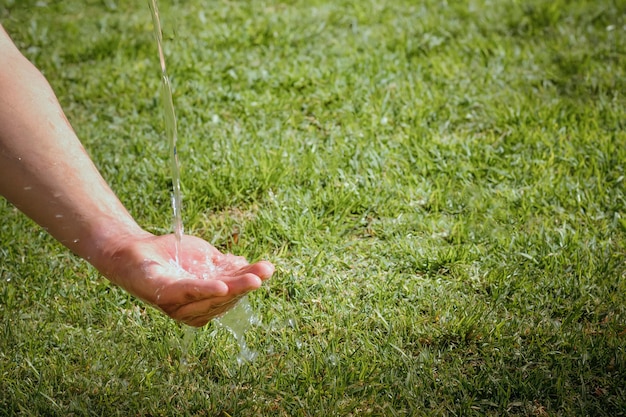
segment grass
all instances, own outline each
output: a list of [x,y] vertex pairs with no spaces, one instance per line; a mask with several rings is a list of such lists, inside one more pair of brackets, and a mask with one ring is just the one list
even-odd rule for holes
[[[268,258],[278,266],[275,278],[249,298],[262,322],[247,334],[248,345],[261,354],[254,362],[238,366],[236,342],[213,323],[194,334],[185,356],[185,329],[110,285],[4,201],[0,201],[0,279],[0,414],[5,415],[173,415],[396,416],[443,415],[619,416],[626,410],[626,299],[625,125],[626,7],[620,0],[420,1],[161,1],[168,64],[179,122],[185,228],[222,249],[254,259]],[[108,181],[141,224],[155,233],[171,230],[167,152],[158,98],[159,70],[147,2],[3,0],[0,20],[24,52],[48,77],[81,139]]]

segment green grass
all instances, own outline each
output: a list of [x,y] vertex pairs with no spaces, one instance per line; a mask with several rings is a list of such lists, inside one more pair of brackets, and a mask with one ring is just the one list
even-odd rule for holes
[[[109,284],[4,201],[0,201],[0,415],[158,415],[411,416],[452,415],[617,416],[626,414],[626,97],[626,3],[617,0],[419,1],[401,0],[161,1],[168,64],[179,123],[186,230],[249,259],[267,258],[277,265],[276,277],[249,298],[263,323],[246,334],[249,346],[261,354],[254,362],[238,366],[236,342],[213,323],[196,333],[188,351],[189,366],[182,366],[185,329]],[[108,181],[141,224],[157,234],[170,230],[168,155],[158,97],[159,69],[147,2],[0,0],[0,20],[24,52],[48,77],[81,139]]]

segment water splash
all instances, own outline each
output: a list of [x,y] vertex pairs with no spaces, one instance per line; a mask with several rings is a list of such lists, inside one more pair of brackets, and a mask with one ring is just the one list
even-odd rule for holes
[[166,133],[170,147],[170,165],[172,180],[173,192],[172,196],[173,218],[173,226],[176,239],[176,246],[175,259],[178,264],[180,257],[180,249],[182,237],[184,233],[182,218],[182,196],[180,180],[180,168],[177,151],[177,126],[172,95],[171,84],[167,73],[163,45],[162,32],[157,2],[156,0],[150,0],[149,4],[152,16],[154,33],[157,43],[161,72],[161,96],[164,112],[164,117]]
[[245,334],[251,326],[260,324],[260,320],[255,315],[246,295],[234,307],[221,317],[215,320],[216,323],[219,327],[224,328],[234,337],[239,345],[240,351],[237,360],[239,364],[251,361],[257,357],[258,353],[248,348],[245,338]]

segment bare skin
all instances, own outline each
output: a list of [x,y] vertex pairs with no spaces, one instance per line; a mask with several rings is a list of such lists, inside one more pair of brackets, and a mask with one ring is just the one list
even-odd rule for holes
[[98,269],[106,278],[135,296],[157,307],[173,318],[193,326],[201,326],[230,308],[245,294],[260,287],[274,272],[273,264],[265,261],[249,264],[244,258],[222,253],[205,241],[191,236],[183,236],[180,267],[172,265],[175,249],[174,235],[156,236],[142,229],[135,221],[102,177],[84,149],[65,116],[52,89],[41,73],[21,54],[0,24],[0,194],[49,232],[57,240]]

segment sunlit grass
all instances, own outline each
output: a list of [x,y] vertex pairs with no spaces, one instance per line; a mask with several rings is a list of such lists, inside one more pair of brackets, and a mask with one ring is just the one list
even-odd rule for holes
[[[276,277],[249,298],[262,322],[247,335],[248,345],[261,354],[253,363],[237,365],[237,343],[212,323],[197,333],[184,358],[184,328],[111,286],[3,200],[0,230],[0,413],[8,415],[510,415],[624,415],[626,399],[626,222],[624,182],[626,154],[624,127],[625,7],[612,1],[406,1],[178,2],[161,0],[166,50],[179,122],[185,228],[226,251],[276,263]],[[170,181],[158,93],[159,69],[147,2],[84,1],[42,2],[19,0],[0,6],[0,19],[22,49],[48,76],[81,139],[108,181],[141,224],[157,234],[171,230]]]

